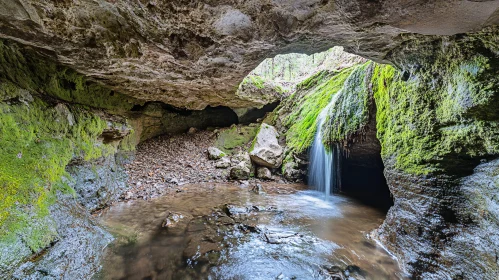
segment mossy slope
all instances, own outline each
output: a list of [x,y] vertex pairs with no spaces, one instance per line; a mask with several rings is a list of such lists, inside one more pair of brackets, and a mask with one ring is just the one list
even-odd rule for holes
[[307,79],[297,86],[297,91],[286,102],[283,106],[287,106],[284,110],[291,112],[284,119],[283,125],[287,128],[286,134],[286,143],[289,148],[297,153],[305,152],[312,144],[317,128],[317,118],[320,113],[327,105],[330,101],[333,95],[342,89],[346,79],[350,76],[355,67],[351,67],[338,72],[321,71]]
[[367,123],[369,119],[369,115],[370,103],[372,99],[372,95],[369,90],[371,87],[371,79],[372,71],[375,65],[373,62],[369,62],[355,68],[344,84],[336,99],[334,106],[330,107],[325,121],[323,125],[323,140],[325,145],[328,146],[335,142],[348,140],[352,134],[362,129]]

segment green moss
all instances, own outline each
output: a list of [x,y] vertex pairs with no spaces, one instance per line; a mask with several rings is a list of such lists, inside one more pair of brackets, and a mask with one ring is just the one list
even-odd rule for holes
[[292,113],[285,119],[284,125],[289,128],[286,134],[286,141],[288,146],[294,151],[298,153],[305,151],[310,146],[313,141],[317,126],[317,118],[319,114],[327,105],[330,101],[332,96],[342,89],[344,82],[351,74],[355,67],[351,67],[343,70],[337,73],[325,72],[315,74],[313,78],[305,80],[299,87],[299,90],[304,92],[294,96],[287,100],[292,106]]
[[315,73],[297,85],[297,88],[303,90],[310,89],[311,87],[319,85],[328,75],[329,74],[328,71],[320,71]]
[[228,129],[222,130],[217,137],[214,145],[221,150],[228,154],[232,154],[235,148],[244,146],[251,142],[255,137],[260,126],[254,124],[247,126],[234,126]]
[[118,149],[121,151],[129,152],[130,151],[135,151],[136,149],[136,147],[139,141],[138,137],[140,137],[136,134],[135,130],[132,129],[129,134],[122,139],[119,144]]
[[[0,79],[11,81],[19,87],[27,90],[44,94],[70,102],[105,109],[111,112],[124,112],[129,110],[136,104],[141,103],[137,100],[114,91],[89,80],[82,75],[74,71],[56,64],[48,59],[42,59],[40,55],[34,51],[29,49],[21,49],[16,44],[4,40],[0,40]],[[0,96],[0,99],[5,100],[5,96]],[[8,95],[8,90],[3,92]]]
[[382,155],[385,161],[394,160],[395,167],[412,174],[445,173],[450,174],[472,169],[479,157],[499,154],[499,126],[497,113],[499,80],[497,73],[498,58],[486,51],[479,40],[453,43],[442,53],[437,42],[430,58],[417,60],[421,67],[399,71],[390,66],[376,65],[372,80],[377,110],[377,133],[382,146]]
[[335,104],[329,108],[326,119],[323,125],[323,136],[324,142],[328,147],[332,143],[348,139],[349,136],[357,131],[367,124],[369,117],[369,106],[370,96],[368,88],[371,81],[371,73],[375,63],[369,62],[355,68],[346,81],[342,89],[338,94]]
[[[23,89],[18,89],[17,99],[9,103],[0,102],[0,185],[2,189],[0,193],[0,238],[14,232],[22,232],[24,240],[31,248],[35,252],[49,244],[54,239],[53,227],[49,225],[33,228],[32,219],[41,219],[48,214],[48,208],[55,200],[55,193],[59,190],[68,191],[68,186],[62,182],[62,177],[67,176],[65,168],[72,159],[79,158],[86,160],[92,160],[115,151],[113,146],[104,144],[96,140],[107,126],[106,122],[90,112],[77,105],[69,107],[60,104],[55,107],[34,96],[30,102],[20,99]],[[2,89],[8,88],[11,90],[16,87],[3,82],[0,87],[0,95],[7,95]]]
[[257,88],[261,89],[265,88],[264,87],[265,82],[263,78],[259,76],[254,76],[253,75],[249,76],[249,80],[250,79],[252,84],[256,86]]

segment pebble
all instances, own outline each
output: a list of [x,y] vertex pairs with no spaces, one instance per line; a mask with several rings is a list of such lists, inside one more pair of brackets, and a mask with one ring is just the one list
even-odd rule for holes
[[[129,176],[128,185],[132,187],[126,194],[121,197],[122,200],[128,200],[142,198],[145,200],[162,195],[175,192],[177,186],[206,182],[222,183],[228,181],[229,169],[216,168],[216,161],[209,160],[206,154],[207,149],[214,145],[215,138],[213,136],[213,132],[205,131],[190,132],[193,133],[170,136],[165,135],[150,139],[140,144],[137,149],[134,161],[126,165],[125,168]],[[241,187],[249,187],[249,181],[240,181]]]

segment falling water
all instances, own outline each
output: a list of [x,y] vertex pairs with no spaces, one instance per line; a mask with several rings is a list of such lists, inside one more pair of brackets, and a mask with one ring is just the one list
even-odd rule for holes
[[335,176],[336,160],[334,156],[334,150],[336,149],[328,150],[324,145],[322,139],[322,127],[330,107],[334,105],[339,94],[335,94],[329,104],[322,110],[317,119],[318,121],[318,125],[315,137],[310,152],[310,162],[308,174],[308,184],[318,191],[324,192],[327,199],[331,193],[331,189],[335,181]]

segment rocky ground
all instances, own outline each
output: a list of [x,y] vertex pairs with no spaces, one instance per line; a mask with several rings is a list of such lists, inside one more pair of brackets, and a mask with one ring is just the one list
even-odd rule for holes
[[[129,176],[128,183],[130,187],[129,191],[122,195],[120,200],[144,199],[145,200],[170,193],[180,191],[182,185],[204,182],[229,182],[229,168],[216,168],[216,161],[208,159],[208,148],[212,146],[217,139],[218,131],[197,131],[199,132],[181,134],[172,136],[164,135],[146,141],[140,144],[137,148],[135,159],[124,167]],[[240,184],[247,185],[252,187],[258,184],[261,180],[254,178],[248,180],[238,181]],[[284,183],[284,179],[276,178],[279,182]]]

